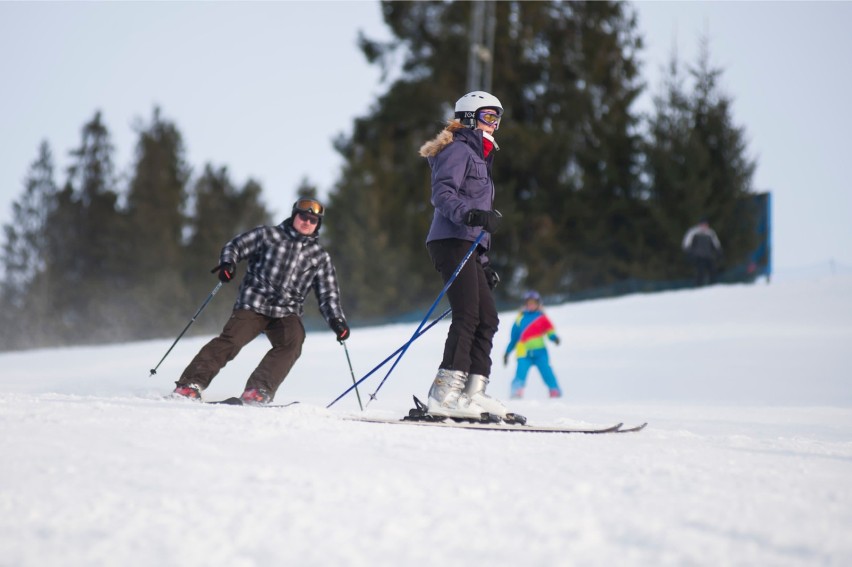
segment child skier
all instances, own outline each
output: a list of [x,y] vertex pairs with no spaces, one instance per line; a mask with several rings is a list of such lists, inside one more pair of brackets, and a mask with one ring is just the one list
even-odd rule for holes
[[540,295],[535,291],[529,291],[524,296],[524,307],[518,315],[512,328],[511,339],[504,356],[504,365],[508,365],[509,358],[511,351],[517,347],[517,368],[515,377],[511,385],[511,399],[518,399],[522,398],[527,376],[531,366],[536,366],[549,390],[550,398],[561,398],[562,393],[554,373],[549,363],[549,359],[544,339],[547,338],[559,346],[560,341],[550,320],[542,311],[542,304]]

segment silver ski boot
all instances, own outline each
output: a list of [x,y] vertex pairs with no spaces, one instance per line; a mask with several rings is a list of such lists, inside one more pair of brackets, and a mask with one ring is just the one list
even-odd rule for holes
[[472,402],[478,405],[491,414],[499,417],[504,421],[508,423],[518,423],[522,424],[526,422],[526,417],[517,414],[509,412],[505,405],[500,401],[487,395],[485,392],[486,388],[490,381],[488,377],[478,374],[470,374],[467,378],[467,382],[462,394],[468,396]]
[[466,373],[462,371],[439,369],[428,395],[427,408],[430,415],[477,420],[482,419],[482,414],[488,411],[471,401],[470,397],[462,393],[465,387]]

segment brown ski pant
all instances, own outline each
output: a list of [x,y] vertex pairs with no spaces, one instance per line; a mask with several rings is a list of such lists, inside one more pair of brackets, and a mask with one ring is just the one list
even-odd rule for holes
[[265,333],[272,346],[249,377],[246,384],[246,389],[258,388],[266,390],[273,397],[300,355],[305,336],[305,330],[300,318],[294,315],[277,318],[270,317],[247,310],[237,309],[232,314],[219,336],[213,339],[202,348],[186,368],[176,384],[180,385],[197,384],[203,389],[207,388],[219,371],[240,352],[242,348],[260,334]]

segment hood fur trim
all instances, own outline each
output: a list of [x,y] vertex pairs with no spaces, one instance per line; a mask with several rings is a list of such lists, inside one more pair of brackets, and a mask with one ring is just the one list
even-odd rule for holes
[[466,128],[460,121],[453,119],[447,122],[447,126],[433,139],[423,144],[419,150],[419,155],[423,157],[434,157],[444,149],[448,145],[453,142],[453,132]]

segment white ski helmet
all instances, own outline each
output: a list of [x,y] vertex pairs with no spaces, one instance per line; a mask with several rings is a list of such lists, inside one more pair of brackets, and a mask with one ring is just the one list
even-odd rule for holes
[[474,91],[464,95],[456,102],[455,109],[455,118],[459,120],[463,125],[469,128],[476,128],[477,118],[477,113],[482,109],[487,108],[495,110],[502,117],[503,109],[502,105],[496,97],[484,91]]

